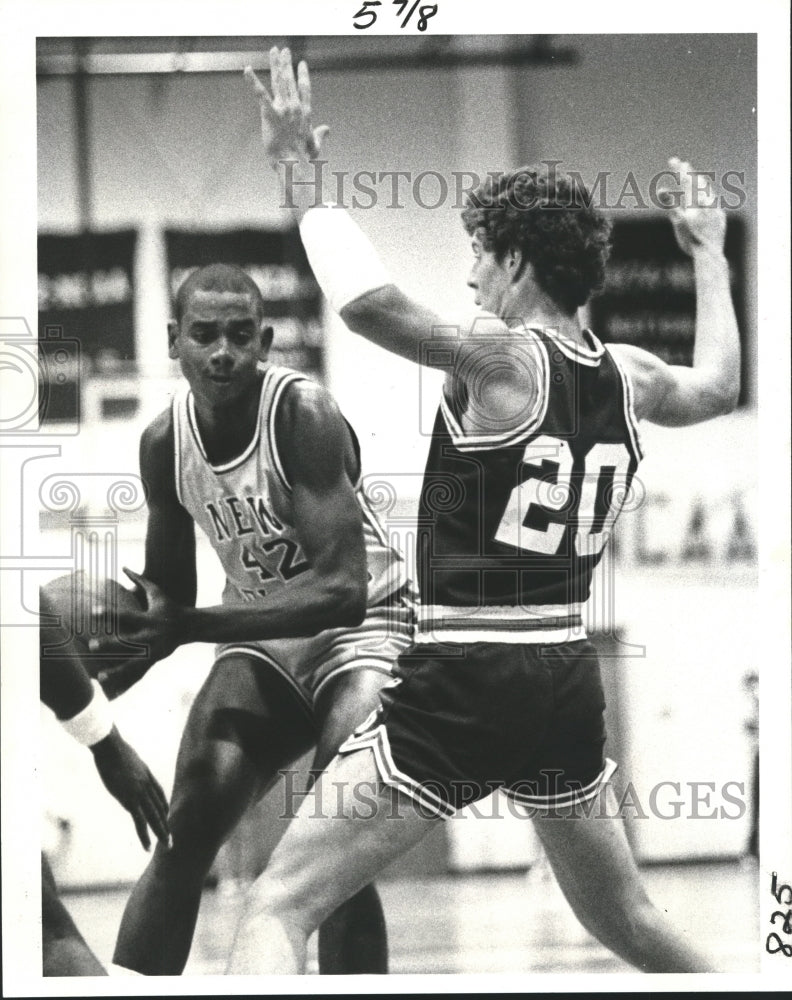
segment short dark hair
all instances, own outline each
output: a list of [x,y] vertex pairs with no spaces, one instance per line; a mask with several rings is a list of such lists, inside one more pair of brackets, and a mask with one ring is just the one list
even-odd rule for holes
[[479,233],[484,249],[493,251],[499,262],[510,248],[521,250],[525,262],[531,262],[539,286],[569,315],[586,302],[591,294],[602,287],[609,250],[610,224],[591,204],[591,198],[583,184],[543,165],[522,167],[508,174],[490,174],[478,188],[468,194],[462,214],[463,223],[469,235]]
[[251,277],[238,265],[223,263],[216,263],[198,268],[189,274],[179,287],[175,299],[175,319],[179,325],[187,308],[190,297],[196,290],[209,291],[232,292],[252,295],[259,320],[265,317],[265,303],[259,287]]

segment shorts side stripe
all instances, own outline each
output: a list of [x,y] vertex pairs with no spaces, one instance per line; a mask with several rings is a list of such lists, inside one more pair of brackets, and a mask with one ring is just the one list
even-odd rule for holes
[[339,753],[343,754],[366,748],[372,749],[380,778],[383,782],[407,795],[420,805],[431,810],[438,817],[452,817],[456,811],[451,805],[407,775],[398,770],[393,760],[385,727],[381,724],[374,729],[350,736],[339,749]]
[[596,778],[586,786],[576,790],[555,795],[542,796],[525,794],[518,791],[504,790],[508,797],[519,804],[541,808],[557,808],[582,804],[589,801],[597,795],[602,787],[610,781],[617,768],[617,764],[613,760],[606,758],[604,768]]

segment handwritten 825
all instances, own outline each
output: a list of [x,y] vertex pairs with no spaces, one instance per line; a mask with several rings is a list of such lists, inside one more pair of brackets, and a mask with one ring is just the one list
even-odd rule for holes
[[[766,940],[766,951],[770,954],[781,952],[787,957],[792,957],[792,944],[783,940],[777,931],[771,931]],[[771,891],[778,904],[790,906],[792,902],[792,887],[788,884],[778,885],[777,872],[772,872]],[[788,909],[785,913],[780,910],[774,911],[771,916],[771,923],[776,925],[776,918],[780,918],[783,922],[780,927],[784,934],[792,934],[792,909]]]
[[[366,30],[374,24],[377,18],[377,12],[374,8],[382,7],[382,0],[364,0],[360,9],[353,17],[353,28],[360,30]],[[397,16],[401,16],[407,7],[411,7],[401,23],[402,30],[406,27],[419,5],[420,0],[416,0],[410,6],[410,0],[392,0],[392,5],[399,8]],[[416,26],[419,31],[424,32],[427,27],[427,21],[437,13],[438,8],[437,4],[422,5],[418,11],[419,16]]]

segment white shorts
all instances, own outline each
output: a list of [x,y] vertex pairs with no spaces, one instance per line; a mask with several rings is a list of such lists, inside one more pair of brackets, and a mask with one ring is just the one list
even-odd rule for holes
[[413,642],[415,610],[410,589],[405,587],[387,601],[367,609],[364,621],[358,627],[330,629],[313,636],[239,643],[227,643],[216,646],[216,660],[229,655],[241,653],[258,658],[280,672],[290,683],[303,702],[311,710],[320,691],[331,679],[344,672],[361,669],[376,670],[391,678],[395,661]]

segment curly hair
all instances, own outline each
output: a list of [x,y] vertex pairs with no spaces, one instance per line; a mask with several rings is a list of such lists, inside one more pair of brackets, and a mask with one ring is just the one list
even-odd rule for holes
[[490,174],[478,188],[468,194],[461,220],[470,236],[477,232],[485,250],[493,251],[499,262],[510,248],[519,249],[523,255],[523,266],[530,261],[539,285],[565,313],[570,315],[603,285],[609,249],[610,223],[592,207],[590,194],[580,182],[541,165],[522,167],[508,174]]

